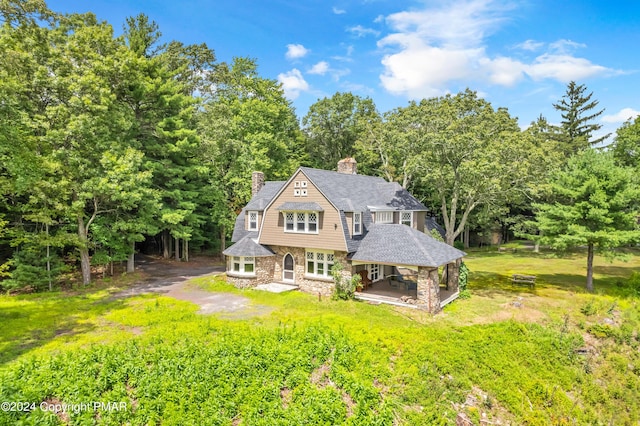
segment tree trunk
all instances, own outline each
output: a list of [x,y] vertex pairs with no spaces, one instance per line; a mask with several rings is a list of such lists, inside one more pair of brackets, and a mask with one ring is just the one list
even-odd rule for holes
[[594,292],[593,277],[593,267],[594,251],[594,247],[593,243],[589,243],[588,247],[587,270],[587,282],[586,287],[589,292]]
[[226,234],[224,226],[221,226],[220,229],[220,250],[221,256],[226,249]]
[[175,238],[175,259],[176,261],[180,261],[180,240],[179,238]]
[[49,291],[52,291],[52,283],[51,270],[50,255],[49,234],[49,229],[48,224],[45,224],[46,229],[47,241],[46,253],[47,259],[47,273],[48,277]]
[[188,249],[189,251],[188,245],[188,241],[189,240],[185,239],[183,241],[183,257],[186,262],[190,261],[189,260],[189,254]]
[[135,272],[135,242],[132,242],[132,252],[129,256],[127,262],[127,267],[126,271],[127,273],[131,273]]
[[164,230],[163,233],[162,237],[163,253],[163,258],[168,259],[170,258],[170,239],[168,230]]
[[470,233],[469,228],[470,227],[466,226],[464,232],[464,248],[467,249],[470,247],[469,236]]
[[79,250],[80,254],[81,262],[81,267],[83,284],[86,285],[90,284],[91,280],[90,258],[89,256],[88,243],[87,232],[83,218],[80,215],[78,218],[78,234],[80,242]]

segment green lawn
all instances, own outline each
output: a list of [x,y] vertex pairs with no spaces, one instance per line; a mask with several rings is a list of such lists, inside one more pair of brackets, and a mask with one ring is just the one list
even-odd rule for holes
[[[125,402],[121,410],[93,410],[78,405],[58,415],[39,408],[26,412],[0,411],[0,424],[108,424],[333,425],[452,424],[459,412],[478,424],[481,418],[515,424],[636,424],[640,419],[640,299],[627,284],[632,272],[640,270],[640,254],[632,254],[628,263],[596,260],[596,294],[584,293],[585,258],[580,252],[560,259],[521,250],[501,252],[495,250],[469,252],[471,299],[456,301],[435,317],[416,310],[324,299],[301,293],[274,294],[235,290],[220,278],[194,280],[192,284],[208,290],[243,294],[256,305],[271,307],[258,316],[201,316],[194,304],[154,295],[115,300],[110,289],[90,289],[80,292],[0,297],[0,400],[41,404],[79,404],[87,402]],[[535,289],[512,285],[508,277],[514,273],[537,274],[538,280]]]

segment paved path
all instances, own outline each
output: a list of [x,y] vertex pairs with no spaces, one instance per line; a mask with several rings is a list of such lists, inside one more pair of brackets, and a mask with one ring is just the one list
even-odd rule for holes
[[240,319],[263,314],[270,312],[272,308],[265,306],[251,304],[248,298],[236,294],[210,292],[188,285],[187,281],[193,278],[214,275],[224,272],[225,267],[210,265],[201,261],[197,262],[179,263],[142,255],[136,257],[136,268],[144,272],[146,276],[145,280],[131,288],[116,294],[115,297],[129,297],[141,294],[152,293],[158,293],[177,299],[191,302],[200,306],[199,313],[204,314],[220,313],[222,317]]

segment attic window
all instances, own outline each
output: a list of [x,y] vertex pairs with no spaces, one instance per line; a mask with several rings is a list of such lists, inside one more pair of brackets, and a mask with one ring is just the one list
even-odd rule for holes
[[353,215],[353,235],[361,235],[362,231],[362,213],[360,212],[354,212]]
[[413,224],[413,212],[409,211],[405,211],[401,212],[401,223],[403,224],[411,227]]
[[258,229],[258,212],[256,211],[249,211],[248,214],[248,230],[253,231],[254,231]]
[[393,211],[377,211],[376,214],[375,222],[378,223],[385,223],[390,224],[388,223],[393,223]]

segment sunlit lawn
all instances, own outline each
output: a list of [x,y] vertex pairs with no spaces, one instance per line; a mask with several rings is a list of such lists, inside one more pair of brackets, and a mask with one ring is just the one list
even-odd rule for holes
[[[558,258],[522,251],[471,251],[465,261],[470,268],[470,299],[456,301],[435,317],[423,311],[332,300],[297,292],[281,294],[238,290],[225,283],[223,277],[192,280],[191,287],[246,296],[255,308],[235,315],[199,315],[197,305],[159,295],[113,298],[116,288],[101,287],[75,292],[0,297],[0,400],[64,401],[73,404],[77,399],[127,401],[127,412],[73,413],[67,418],[37,410],[29,414],[0,412],[0,425],[23,421],[44,424],[62,422],[118,424],[451,424],[460,412],[478,424],[481,417],[514,424],[599,423],[631,424],[640,421],[640,337],[640,308],[626,284],[633,271],[640,271],[640,256],[632,254],[627,263],[596,258],[595,295],[584,292],[585,259],[581,252]],[[537,275],[536,288],[512,285],[509,278],[514,272]],[[463,404],[471,394],[478,403]]]

